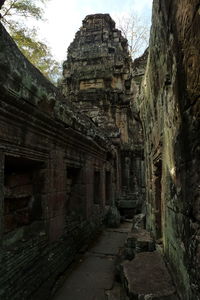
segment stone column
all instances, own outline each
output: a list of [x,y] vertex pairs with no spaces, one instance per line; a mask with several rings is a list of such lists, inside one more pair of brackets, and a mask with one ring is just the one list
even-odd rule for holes
[[125,157],[125,172],[126,184],[126,188],[128,192],[130,189],[130,159],[129,157]]
[[67,165],[63,164],[64,158],[64,151],[58,148],[51,152],[50,171],[49,187],[48,208],[48,216],[49,232],[49,236],[51,241],[57,240],[63,233],[65,226],[65,214],[66,192],[66,166]]
[[4,207],[4,170],[5,156],[3,152],[3,151],[0,150],[0,240],[2,243],[3,229],[4,231],[3,226],[4,228],[3,223]]
[[106,194],[106,175],[105,168],[104,166],[100,172],[100,176],[101,180],[100,178],[101,188],[101,202],[100,204],[103,209],[105,208]]
[[114,171],[115,170],[111,169],[111,180],[110,195],[110,206],[114,206],[116,205],[115,200],[116,202],[116,189],[115,176]]
[[84,182],[86,190],[86,195],[85,199],[86,203],[85,202],[86,210],[86,218],[89,218],[92,212],[94,197],[94,189],[93,185],[94,181],[94,174],[93,159],[89,157],[88,157],[86,161],[85,167],[84,170]]

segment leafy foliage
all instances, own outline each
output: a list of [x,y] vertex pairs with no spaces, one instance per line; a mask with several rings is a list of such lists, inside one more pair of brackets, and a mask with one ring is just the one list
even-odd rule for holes
[[[15,15],[25,17],[25,18],[30,17],[36,18],[37,20],[42,19],[43,12],[42,8],[39,7],[34,4],[32,0],[7,0],[2,8],[2,10],[1,14],[3,19],[6,17]],[[46,3],[44,2],[46,1],[42,0],[39,2]]]
[[7,28],[13,38],[22,52],[28,59],[32,63],[50,80],[55,83],[60,76],[61,68],[59,64],[54,60],[49,48],[46,44],[38,40],[36,30],[35,28],[30,29],[22,22],[28,18],[32,18],[38,20],[43,20],[43,10],[41,6],[45,4],[49,0],[7,0],[2,7],[1,12],[1,19]]

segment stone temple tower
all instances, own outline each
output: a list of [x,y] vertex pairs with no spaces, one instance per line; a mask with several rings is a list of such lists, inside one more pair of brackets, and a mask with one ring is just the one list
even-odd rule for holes
[[[132,64],[132,60],[129,54],[127,41],[122,35],[120,30],[116,29],[115,24],[109,14],[96,14],[86,16],[79,31],[76,34],[74,40],[69,47],[67,58],[63,65],[63,75],[62,90],[67,99],[71,100],[81,111],[89,116],[93,121],[96,124],[105,131],[105,133],[111,140],[118,150],[118,154],[120,163],[119,172],[121,172],[121,184],[125,201],[129,198],[132,200],[128,204],[133,203],[132,199],[138,197],[133,197],[133,193],[137,192],[141,183],[136,170],[140,166],[141,158],[141,146],[142,142],[141,127],[138,121],[137,114],[134,108],[134,87],[131,68]],[[131,193],[131,197],[126,196]]]

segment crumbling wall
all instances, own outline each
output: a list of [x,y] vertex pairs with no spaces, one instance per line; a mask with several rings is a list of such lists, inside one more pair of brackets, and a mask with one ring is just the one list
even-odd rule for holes
[[155,0],[153,4],[153,12],[148,61],[145,77],[142,84],[142,91],[140,97],[140,112],[144,130],[147,203],[147,225],[157,239],[163,242],[164,252],[173,270],[180,293],[184,299],[199,299],[200,295],[199,281],[200,277],[199,242],[200,234],[199,211],[199,176],[198,172],[199,158],[199,118],[200,108],[199,104],[200,86],[199,68],[200,60],[200,24],[199,1],[195,0],[160,1]]
[[86,16],[80,29],[76,34],[75,38],[68,49],[67,59],[63,65],[63,81],[61,87],[64,94],[83,112],[88,115],[99,128],[103,129],[106,134],[117,148],[119,176],[117,177],[116,188],[116,195],[118,199],[118,205],[122,213],[128,212],[131,217],[135,211],[141,209],[141,204],[144,198],[143,195],[144,186],[140,180],[143,161],[143,140],[142,129],[135,103],[134,89],[132,69],[132,61],[128,51],[128,46],[127,41],[122,35],[120,31],[115,27],[115,23],[108,14],[96,14]]
[[[52,287],[70,264],[80,249],[88,244],[100,229],[106,213],[105,202],[107,206],[112,205],[113,201],[116,174],[114,170],[115,158],[115,149],[100,129],[87,117],[79,113],[59,92],[36,68],[27,61],[0,23],[0,142],[0,265],[0,298],[5,300],[32,299],[49,299]],[[96,197],[95,174],[98,174],[98,198]],[[107,171],[110,175],[110,179],[106,181]],[[110,196],[106,203],[106,193]]]
[[130,99],[132,94],[131,87],[131,74],[130,69],[131,63],[131,59],[128,52],[127,40],[122,36],[120,31],[115,28],[115,23],[108,14],[97,14],[93,15],[88,15],[83,21],[82,27],[76,34],[74,41],[69,45],[67,59],[63,65],[63,76],[62,89],[64,94],[73,102],[97,124],[105,130],[107,135],[114,138],[119,136],[123,143],[128,143],[130,140],[128,124],[128,112],[130,115]]

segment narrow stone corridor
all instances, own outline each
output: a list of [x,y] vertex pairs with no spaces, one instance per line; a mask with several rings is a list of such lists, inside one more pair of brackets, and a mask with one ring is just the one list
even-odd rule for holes
[[[125,222],[117,229],[106,228],[91,247],[79,260],[66,275],[63,286],[59,288],[53,299],[54,300],[110,300],[147,299],[156,299],[177,300],[179,299],[176,294],[176,290],[161,254],[152,244],[152,240],[147,232],[143,229],[132,229],[132,222]],[[130,257],[131,250],[133,255]]]
[[63,64],[63,75],[56,87],[23,55],[11,36],[0,21],[0,242],[0,300],[200,300],[200,179],[198,169],[200,162],[200,7],[199,0],[153,0],[152,17],[149,45],[144,54],[133,61],[130,55],[128,42],[109,14],[99,12],[85,16],[68,49],[66,58]]
[[99,300],[110,299],[112,298],[107,298],[110,290],[112,290],[114,283],[115,265],[116,257],[120,250],[120,248],[123,248],[132,224],[127,222],[127,223],[122,224],[120,228],[116,229],[106,229],[96,241],[93,245],[82,257],[79,262],[74,268],[72,272],[68,276],[62,288],[58,291],[53,300],[66,300],[64,299],[77,300],[81,299],[84,300]]

